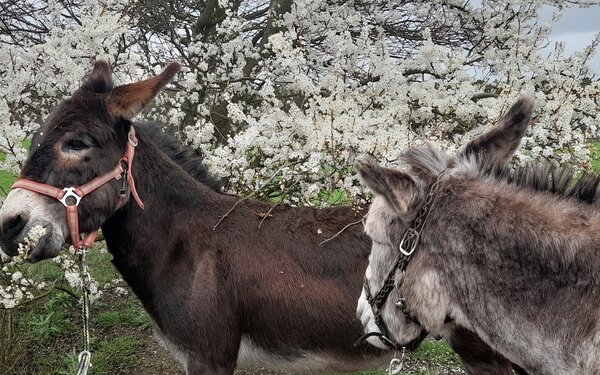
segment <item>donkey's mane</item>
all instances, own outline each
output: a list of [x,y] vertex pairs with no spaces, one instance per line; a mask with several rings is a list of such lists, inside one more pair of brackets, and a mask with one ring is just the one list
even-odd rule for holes
[[428,144],[422,147],[414,148],[407,151],[401,156],[401,160],[408,165],[414,173],[424,175],[437,176],[446,169],[457,166],[469,174],[481,178],[490,178],[499,182],[504,182],[510,185],[572,198],[588,203],[600,203],[600,174],[592,172],[586,172],[581,175],[575,170],[564,168],[548,162],[518,166],[497,167],[490,165],[476,156],[463,154],[458,157],[446,153]]
[[600,175],[592,172],[586,172],[580,175],[575,170],[564,168],[548,162],[544,162],[539,164],[530,164],[523,166],[499,168],[487,172],[483,169],[482,174],[492,177],[499,181],[503,181],[511,185],[516,186],[529,188],[536,191],[547,192],[558,195],[574,198],[580,201],[588,203],[600,202]]
[[160,125],[146,122],[139,122],[134,125],[140,132],[152,140],[153,143],[157,146],[184,170],[198,181],[208,186],[212,189],[220,192],[222,186],[219,180],[209,172],[208,168],[204,163],[201,157],[194,155],[192,150],[184,146],[177,140],[173,137],[163,132]]
[[441,150],[431,144],[428,143],[423,146],[409,149],[402,154],[400,158],[402,162],[406,163],[410,168],[414,172],[421,175],[431,175],[436,176],[443,172],[443,171],[456,165],[456,157]]

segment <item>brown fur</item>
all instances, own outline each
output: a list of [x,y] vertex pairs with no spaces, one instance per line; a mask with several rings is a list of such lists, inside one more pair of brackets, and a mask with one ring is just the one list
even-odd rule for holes
[[[218,182],[210,178],[205,167],[185,156],[185,152],[146,125],[137,125],[139,142],[133,165],[133,175],[145,208],[141,209],[132,201],[117,210],[120,181],[113,181],[85,197],[79,206],[81,231],[90,231],[101,225],[115,265],[156,323],[157,331],[183,362],[189,374],[232,374],[239,356],[260,356],[255,361],[268,366],[303,372],[356,370],[380,365],[385,353],[368,346],[356,348],[352,344],[360,334],[360,323],[353,316],[353,307],[362,285],[361,271],[366,266],[370,243],[359,225],[352,225],[336,236],[340,229],[360,219],[365,210],[343,207],[321,210],[313,208],[295,208],[250,200],[239,201],[241,197],[220,193]],[[131,117],[175,75],[178,65],[171,65],[159,77],[113,89],[110,70],[107,63],[98,62],[85,85],[57,108],[34,137],[30,154],[21,176],[56,186],[78,186],[112,169],[123,154]],[[31,211],[3,212],[0,216],[0,246],[14,256],[18,244],[33,221],[54,230],[29,254],[32,262],[58,255],[62,238],[49,236],[64,226],[64,207],[56,201],[39,199],[49,217],[31,217]],[[62,163],[59,156],[62,151],[81,156],[78,163]],[[71,140],[83,140],[89,147],[82,151],[68,150]],[[510,363],[494,359],[500,375]],[[264,221],[261,212],[271,211],[271,216]]]
[[[115,265],[154,321],[159,335],[182,361],[189,374],[232,374],[238,360],[296,372],[349,371],[382,365],[389,353],[367,346],[355,348],[352,343],[361,335],[360,322],[353,317],[354,305],[362,283],[361,270],[366,266],[370,243],[360,224],[352,225],[335,237],[341,228],[362,218],[364,209],[345,207],[326,209],[287,207],[248,199],[238,203],[241,198],[220,192],[217,183],[206,177],[205,168],[189,160],[170,142],[144,125],[137,127],[139,142],[133,164],[133,175],[145,209],[140,209],[132,199],[123,208],[117,209],[121,181],[111,181],[84,198],[79,207],[81,232],[87,232],[101,226]],[[34,145],[22,171],[23,177],[55,186],[78,186],[114,168],[124,151],[130,122],[127,118],[174,75],[174,67],[158,78],[104,92],[113,83],[104,63],[97,63],[90,80],[69,99],[62,103],[34,137]],[[64,208],[58,201],[37,197],[40,210],[33,211],[18,200],[19,188],[8,196],[5,206],[18,207],[18,211],[0,213],[0,245],[9,255],[15,255],[18,242],[23,239],[33,222],[50,230],[28,257],[33,262],[58,255],[63,238],[54,234],[61,232],[66,238]],[[110,103],[118,97],[124,110],[119,117],[109,113]],[[74,150],[69,145],[74,139],[90,145],[83,150]],[[62,153],[77,155],[79,163],[64,163]],[[258,213],[270,211],[272,215],[265,220]]]

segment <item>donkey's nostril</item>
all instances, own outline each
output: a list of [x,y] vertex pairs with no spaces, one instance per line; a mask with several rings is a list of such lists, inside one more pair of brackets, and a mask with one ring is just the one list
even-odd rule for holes
[[0,223],[0,247],[4,253],[10,256],[16,256],[18,253],[18,244],[17,240],[22,232],[26,225],[28,220],[26,216],[20,215],[15,215],[4,221]]
[[5,222],[2,229],[2,232],[6,233],[10,233],[16,236],[16,235],[22,231],[26,224],[25,220],[22,219],[24,218],[20,215],[16,215]]
[[8,223],[8,228],[6,229],[11,229],[15,227],[21,223],[22,222],[22,218],[21,215],[18,215]]

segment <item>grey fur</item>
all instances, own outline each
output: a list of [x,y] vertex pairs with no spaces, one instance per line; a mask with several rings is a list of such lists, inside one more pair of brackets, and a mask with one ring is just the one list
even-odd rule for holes
[[[371,283],[375,288],[392,266],[401,236],[423,202],[423,193],[441,171],[448,168],[417,249],[407,269],[401,290],[393,290],[389,300],[394,301],[401,295],[405,297],[408,309],[432,334],[451,338],[459,329],[473,332],[502,357],[518,365],[530,374],[600,374],[600,265],[597,260],[600,253],[600,210],[598,206],[599,176],[591,174],[579,180],[572,173],[546,165],[529,166],[512,171],[499,167],[499,160],[506,160],[507,148],[499,147],[502,137],[514,145],[514,137],[507,133],[487,143],[494,146],[481,153],[461,152],[458,156],[448,155],[430,146],[407,151],[402,158],[406,172],[392,171],[378,166],[373,160],[363,158],[356,164],[362,180],[377,194],[366,221],[366,230],[375,243],[370,261]],[[383,317],[391,328],[393,339],[402,344],[414,339],[410,325],[389,302],[383,310]],[[417,192],[385,185],[402,179],[411,179]],[[405,199],[416,196],[405,213],[388,203],[393,200]],[[468,369],[471,374],[488,373],[481,369]]]

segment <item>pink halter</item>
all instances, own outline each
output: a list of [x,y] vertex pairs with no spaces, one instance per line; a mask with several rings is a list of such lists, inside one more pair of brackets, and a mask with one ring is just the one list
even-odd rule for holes
[[[139,206],[143,209],[144,205],[139,197],[135,186],[135,182],[131,171],[135,149],[138,143],[133,125],[131,125],[128,135],[128,140],[125,153],[112,171],[95,178],[91,181],[78,187],[66,187],[62,189],[49,185],[26,179],[19,179],[12,185],[11,189],[21,188],[51,197],[59,201],[66,207],[67,215],[67,223],[72,245],[79,254],[83,249],[92,247],[98,233],[99,228],[87,234],[82,241],[80,237],[78,211],[78,207],[82,198],[107,183],[114,179],[117,180],[123,179],[123,186],[120,192],[120,197],[119,208],[127,201],[127,185],[128,185],[135,200]],[[70,203],[66,200],[72,198]]]

